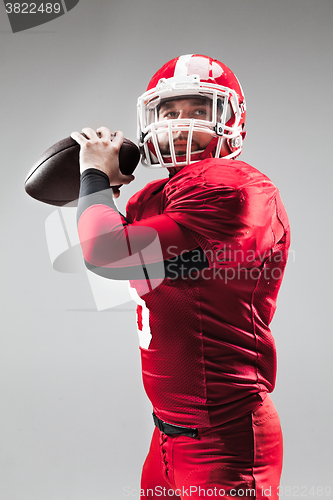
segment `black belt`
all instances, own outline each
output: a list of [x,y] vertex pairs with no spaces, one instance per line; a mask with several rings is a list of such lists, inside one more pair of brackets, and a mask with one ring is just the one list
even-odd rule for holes
[[153,413],[153,418],[155,426],[162,432],[167,435],[182,435],[191,437],[195,438],[198,434],[198,429],[196,428],[190,428],[178,426],[166,423],[161,420]]

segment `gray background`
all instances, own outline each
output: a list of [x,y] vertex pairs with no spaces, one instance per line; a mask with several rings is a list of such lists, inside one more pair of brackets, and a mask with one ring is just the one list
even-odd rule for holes
[[[278,376],[273,398],[279,412],[284,432],[285,452],[282,485],[292,487],[292,496],[300,496],[302,485],[304,496],[320,496],[320,486],[332,486],[332,323],[331,318],[332,186],[331,131],[332,117],[332,0],[121,0],[82,0],[71,12],[49,23],[21,33],[12,34],[2,2],[0,6],[1,110],[1,372],[1,468],[0,497],[6,500],[104,500],[124,498],[123,487],[138,488],[140,472],[152,432],[151,409],[142,387],[133,302],[102,312],[98,312],[85,274],[58,274],[51,266],[45,241],[44,222],[54,209],[31,199],[24,192],[23,183],[28,170],[45,149],[74,130],[103,125],[122,130],[129,139],[136,140],[136,101],[155,71],[168,60],[181,54],[202,53],[216,57],[231,67],[242,83],[248,103],[247,137],[241,158],[267,174],[278,185],[292,225],[292,250],[272,327],[278,350]],[[149,171],[140,165],[133,185],[123,188],[119,204],[122,209],[128,197],[152,179],[165,176],[163,170]]]

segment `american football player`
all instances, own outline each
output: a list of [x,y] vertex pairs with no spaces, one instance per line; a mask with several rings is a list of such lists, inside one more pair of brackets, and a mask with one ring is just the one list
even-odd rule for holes
[[277,189],[265,175],[246,163],[238,160],[246,133],[245,128],[246,103],[241,85],[232,71],[222,63],[207,56],[190,54],[178,57],[165,64],[152,78],[146,91],[138,100],[138,133],[143,163],[150,168],[167,168],[169,177],[151,182],[128,201],[126,215],[118,213],[110,187],[119,196],[119,185],[131,182],[135,177],[123,175],[119,169],[118,154],[124,137],[119,130],[111,142],[111,131],[104,127],[97,130],[83,128],[86,138],[76,132],[71,135],[80,144],[81,186],[78,214],[78,229],[86,267],[99,274],[116,279],[130,279],[132,293],[136,300],[144,387],[152,404],[155,427],[149,452],[142,471],[141,498],[220,498],[224,496],[277,499],[282,465],[282,434],[278,415],[269,395],[274,388],[276,373],[275,345],[269,326],[273,316],[287,258],[289,243],[289,222]]

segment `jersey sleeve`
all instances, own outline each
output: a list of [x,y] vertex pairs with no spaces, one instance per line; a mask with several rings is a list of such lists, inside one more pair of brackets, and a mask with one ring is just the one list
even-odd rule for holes
[[101,268],[114,269],[133,269],[130,273],[126,272],[111,276],[117,279],[135,278],[135,269],[140,268],[144,265],[154,264],[168,259],[176,254],[193,249],[199,245],[188,230],[178,224],[167,215],[163,214],[139,221],[129,223],[126,217],[119,213],[115,204],[107,175],[96,169],[88,169],[82,174],[77,216],[78,222],[78,232],[84,259],[88,268],[100,274],[97,270]]
[[210,159],[201,162],[195,166],[191,165],[183,169],[182,175],[177,175],[166,185],[165,192],[166,199],[164,213],[178,223],[189,229],[192,234],[204,251],[211,267],[234,267],[238,265],[249,267],[257,264],[268,256],[277,239],[281,238],[283,234],[283,227],[276,215],[275,197],[277,190],[268,178],[245,163],[232,160],[214,160]]

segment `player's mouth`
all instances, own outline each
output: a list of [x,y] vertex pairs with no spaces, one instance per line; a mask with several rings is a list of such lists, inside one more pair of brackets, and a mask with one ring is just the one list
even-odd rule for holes
[[[187,140],[175,140],[174,143],[175,153],[178,154],[186,153],[187,149]],[[191,146],[191,153],[200,149],[199,145],[196,141],[192,141]]]
[[187,141],[175,141],[174,148],[175,148],[175,152],[176,154],[185,153],[187,149]]

